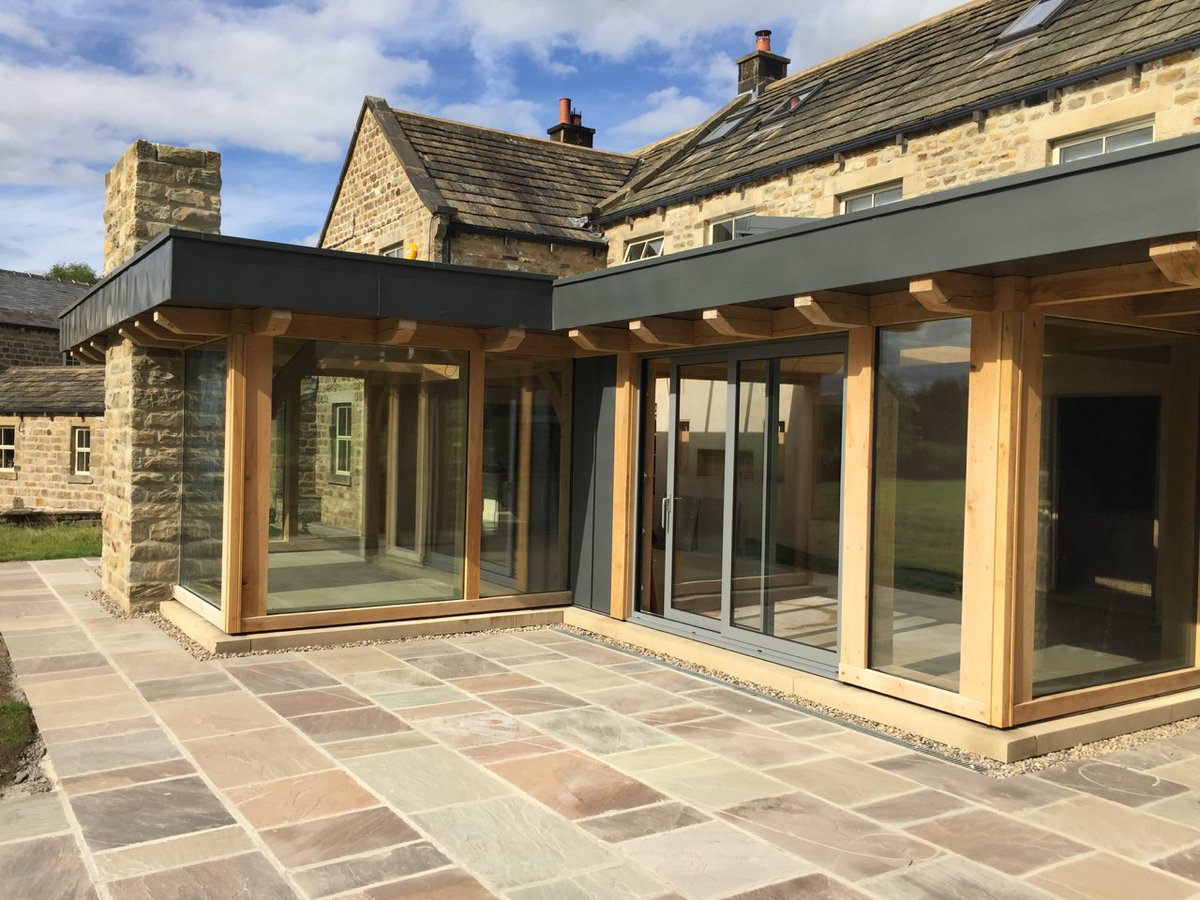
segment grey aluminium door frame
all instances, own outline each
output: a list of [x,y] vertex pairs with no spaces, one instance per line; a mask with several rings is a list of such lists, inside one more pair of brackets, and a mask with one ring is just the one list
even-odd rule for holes
[[[667,454],[667,501],[663,588],[664,616],[640,612],[636,604],[631,619],[653,627],[818,674],[836,677],[839,656],[836,650],[826,650],[756,632],[733,625],[732,574],[738,408],[738,364],[745,361],[793,356],[847,354],[848,337],[844,332],[810,337],[732,346],[717,349],[653,352],[640,355],[639,365],[638,459],[642,459],[644,442],[652,437],[645,434],[645,359],[669,359],[670,373]],[[674,542],[676,455],[678,416],[679,368],[689,364],[726,363],[726,408],[722,532],[721,613],[719,621],[672,607],[672,562]],[[636,527],[632,536],[636,560],[632,588],[636,597],[641,579],[638,574],[650,561],[641,557]],[[644,473],[640,473],[635,486],[635,508],[644,516],[643,493],[646,487]],[[838,564],[838,630],[840,638],[841,559]],[[844,448],[845,395],[843,390],[842,439]],[[839,544],[842,525],[841,500],[839,496]],[[845,479],[844,454],[840,481]]]

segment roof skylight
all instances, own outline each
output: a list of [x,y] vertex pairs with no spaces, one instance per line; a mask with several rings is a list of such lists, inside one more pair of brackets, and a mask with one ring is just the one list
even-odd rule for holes
[[698,142],[697,146],[704,146],[714,142],[724,137],[736,128],[746,117],[746,113],[742,113],[728,116]]
[[1025,36],[1040,30],[1046,26],[1057,14],[1069,4],[1070,0],[1035,0],[1035,2],[1002,33],[999,39],[1001,43],[1008,42]]
[[818,82],[805,86],[790,94],[769,113],[768,121],[794,113],[806,102],[823,86],[825,82]]

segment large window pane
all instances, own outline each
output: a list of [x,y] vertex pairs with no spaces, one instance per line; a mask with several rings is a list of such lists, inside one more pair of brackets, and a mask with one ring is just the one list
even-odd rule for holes
[[870,663],[873,668],[952,691],[958,691],[961,647],[963,551],[970,321],[964,317],[879,329],[878,336],[875,425],[873,542]]
[[643,408],[641,430],[642,504],[640,519],[640,533],[638,610],[656,615],[663,615],[665,610],[665,550],[666,546],[665,505],[669,487],[668,457],[670,390],[670,362],[665,359],[645,360],[643,374]]
[[571,384],[569,360],[541,359],[504,353],[488,355],[485,363],[482,538],[480,596],[496,596],[566,590],[569,546],[568,498],[564,493],[569,484],[569,460],[563,457],[569,446]]
[[220,608],[222,556],[226,374],[227,361],[225,341],[186,351],[184,359],[183,455],[180,560],[180,584],[212,605]]
[[1034,618],[1033,694],[1039,696],[1127,679],[1191,665],[1194,646],[1197,434],[1200,345],[1196,339],[1155,332],[1050,319],[1045,332],[1036,604]]
[[465,511],[468,353],[277,338],[274,346],[272,474],[268,608],[269,613],[387,605],[461,598]]

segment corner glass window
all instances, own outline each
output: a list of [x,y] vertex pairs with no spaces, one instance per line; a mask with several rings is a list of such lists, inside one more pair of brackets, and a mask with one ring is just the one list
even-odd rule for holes
[[1091,133],[1062,140],[1055,144],[1055,163],[1067,163],[1152,143],[1154,134],[1153,123],[1126,124],[1109,130]]
[[659,236],[632,241],[626,244],[626,249],[623,261],[628,262],[662,256],[664,238]]
[[1193,337],[1049,318],[1046,325],[1042,396],[1042,427],[1033,657],[1033,695],[1037,697],[1150,675],[1193,664],[1196,587],[1197,442],[1200,435],[1200,341]]
[[878,332],[875,414],[870,662],[871,668],[950,691],[958,692],[961,656],[967,419],[971,329],[970,319],[960,318],[881,328]]
[[754,216],[754,212],[716,221],[710,224],[710,245],[733,240],[749,235],[749,225]]
[[180,521],[180,584],[218,609],[221,603],[222,577],[226,375],[227,358],[226,343],[222,340],[184,352],[182,503]]
[[848,213],[858,212],[897,202],[903,199],[903,190],[902,183],[896,183],[879,186],[851,194],[842,197],[842,213]]

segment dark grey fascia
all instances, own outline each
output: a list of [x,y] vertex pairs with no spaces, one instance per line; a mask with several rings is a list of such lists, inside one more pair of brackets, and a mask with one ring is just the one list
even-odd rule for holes
[[65,350],[160,305],[224,308],[268,307],[303,312],[368,317],[396,317],[441,324],[523,327],[545,331],[551,327],[552,277],[307,248],[292,245],[171,230],[146,246],[139,254],[93,288],[63,315],[60,342]]
[[1114,246],[1200,230],[1200,137],[1188,136],[1106,156],[988,181],[980,185],[941,192],[866,211],[559,280],[554,287],[554,328],[560,329],[615,322],[654,315],[690,313],[707,308],[894,281],[947,270],[972,270]]

